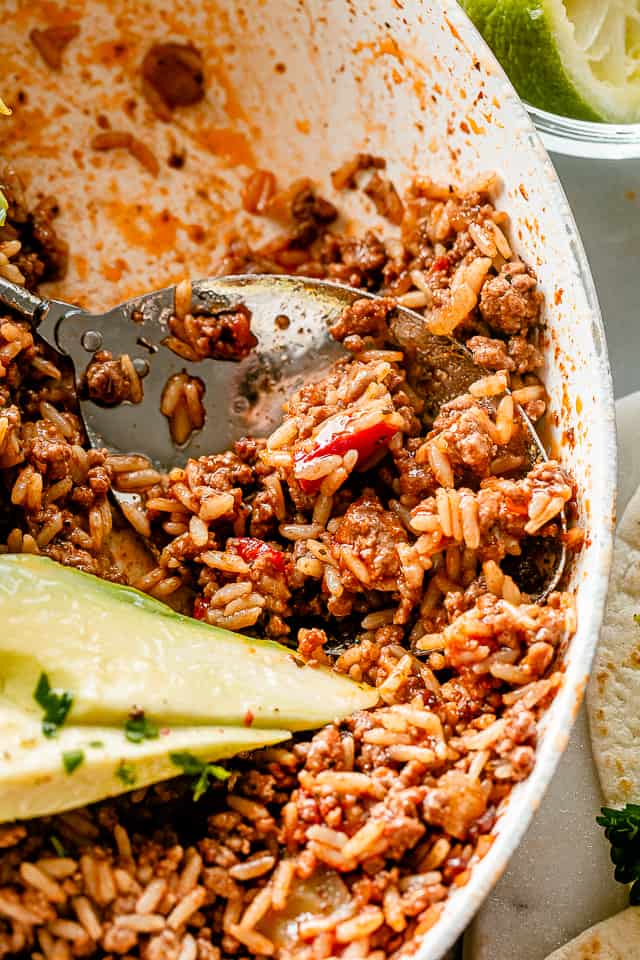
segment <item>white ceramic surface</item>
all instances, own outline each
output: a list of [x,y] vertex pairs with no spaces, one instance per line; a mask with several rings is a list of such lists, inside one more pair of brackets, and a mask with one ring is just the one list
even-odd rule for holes
[[[569,746],[545,797],[541,808],[503,877],[490,895],[465,936],[463,960],[543,960],[552,951],[588,927],[624,908],[628,903],[628,889],[614,881],[609,845],[595,820],[603,801],[596,770],[592,759],[587,718],[583,708],[573,730]],[[616,415],[618,434],[618,512],[620,516],[640,483],[640,448],[638,442],[638,413],[640,409],[640,392],[617,400]]]
[[[611,383],[601,322],[591,278],[562,189],[524,109],[491,54],[453,0],[426,3],[419,0],[248,0],[241,4],[183,0],[74,0],[72,15],[81,22],[81,37],[65,51],[63,72],[55,74],[42,65],[25,39],[30,29],[61,15],[56,4],[5,0],[0,52],[4,70],[3,95],[16,107],[12,120],[2,127],[0,148],[28,178],[30,190],[56,194],[61,205],[60,228],[72,240],[70,275],[55,292],[98,308],[186,273],[205,276],[215,248],[233,225],[254,238],[260,228],[237,208],[238,186],[253,166],[274,169],[282,182],[308,173],[332,196],[327,174],[360,149],[387,156],[392,177],[402,188],[417,171],[441,180],[466,180],[488,169],[498,170],[504,185],[498,204],[510,213],[514,246],[536,269],[547,301],[546,378],[551,397],[550,442],[579,482],[588,543],[572,575],[578,592],[579,628],[567,658],[564,685],[546,718],[534,773],[514,793],[498,825],[496,841],[465,887],[450,899],[438,924],[425,936],[419,957],[436,960],[463,930],[503,870],[543,794],[563,750],[584,689],[603,606],[610,559],[615,469]],[[140,98],[139,63],[152,40],[193,38],[204,55],[208,97],[171,124],[158,123]],[[162,161],[157,179],[125,153],[97,157],[88,147],[100,113],[107,114],[113,129],[128,129],[144,139]],[[354,192],[347,206],[351,228],[387,227]],[[183,150],[187,159],[182,171],[165,165],[166,156]]]

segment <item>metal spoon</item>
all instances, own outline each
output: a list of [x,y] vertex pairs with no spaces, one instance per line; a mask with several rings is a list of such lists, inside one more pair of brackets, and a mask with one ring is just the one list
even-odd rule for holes
[[[200,280],[192,284],[192,310],[215,315],[243,304],[252,312],[252,330],[259,342],[249,356],[238,362],[208,359],[190,363],[163,345],[175,303],[175,286],[132,299],[102,314],[91,314],[62,301],[42,299],[0,277],[0,302],[30,320],[40,337],[58,353],[71,359],[80,388],[87,367],[98,350],[109,350],[115,358],[128,354],[143,383],[143,399],[138,403],[126,402],[110,407],[94,402],[80,389],[77,398],[90,444],[113,453],[143,453],[162,472],[184,463],[186,459],[224,450],[245,435],[266,436],[280,423],[283,401],[307,381],[319,379],[335,361],[346,354],[344,348],[329,336],[329,328],[354,301],[372,294],[324,281],[284,276],[252,275]],[[410,380],[428,400],[427,417],[432,420],[442,404],[465,392],[470,384],[487,373],[472,360],[466,348],[452,338],[433,335],[426,329],[423,317],[399,306],[390,326],[394,337],[406,354]],[[167,418],[160,412],[161,395],[170,377],[183,371],[199,378],[205,385],[204,403],[206,414],[204,425],[179,447],[173,442]],[[522,589],[541,598],[557,586],[566,564],[564,547],[551,554],[548,545],[539,550],[535,538],[530,538],[534,553],[516,561],[515,575]],[[517,408],[529,437],[529,463],[547,459],[542,443],[525,413]]]

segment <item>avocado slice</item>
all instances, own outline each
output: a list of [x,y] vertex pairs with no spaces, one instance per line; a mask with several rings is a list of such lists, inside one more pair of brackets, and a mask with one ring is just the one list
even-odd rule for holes
[[36,817],[61,812],[181,774],[185,767],[178,762],[182,753],[202,761],[212,761],[230,757],[240,752],[259,748],[288,739],[288,731],[216,726],[190,726],[160,729],[156,738],[135,743],[128,740],[123,729],[94,726],[62,726],[55,738],[46,738],[42,732],[40,720],[0,698],[0,728],[2,732],[2,749],[0,753],[0,822]]
[[26,712],[41,718],[43,709],[34,699],[34,691],[44,672],[52,688],[68,692],[72,699],[65,723],[122,727],[134,707],[141,709],[157,724],[199,726],[238,726],[293,731],[316,728],[377,704],[378,692],[323,667],[309,667],[294,652],[274,642],[246,637],[187,618],[137,590],[110,583],[41,557],[23,554],[0,556],[0,695]]

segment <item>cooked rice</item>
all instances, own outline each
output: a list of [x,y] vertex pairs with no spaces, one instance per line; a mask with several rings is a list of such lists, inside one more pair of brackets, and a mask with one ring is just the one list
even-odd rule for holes
[[[489,201],[496,177],[484,174],[462,190],[418,177],[402,198],[380,173],[381,159],[360,155],[333,174],[336,188],[365,187],[381,215],[401,228],[382,242],[373,232],[354,239],[331,230],[337,211],[304,179],[281,191],[269,170],[250,174],[242,198],[248,214],[270,216],[288,231],[257,251],[234,239],[219,272],[296,272],[345,282],[385,294],[381,308],[360,300],[331,330],[353,355],[288,398],[283,422],[266,441],[244,438],[231,450],[191,460],[164,476],[140,454],[114,455],[87,449],[69,373],[23,323],[0,318],[0,465],[7,498],[1,551],[38,553],[120,582],[131,577],[112,554],[111,489],[137,494],[121,508],[136,533],[152,542],[156,561],[134,584],[159,598],[193,604],[193,615],[216,625],[297,645],[302,656],[378,687],[382,705],[280,747],[233,759],[229,785],[215,784],[195,806],[185,778],[0,832],[0,956],[29,953],[39,959],[90,955],[215,960],[252,954],[296,960],[400,956],[438,920],[449,891],[463,885],[491,844],[494,824],[514,783],[526,777],[535,763],[536,722],[560,686],[559,659],[576,626],[572,597],[559,592],[536,605],[501,567],[529,536],[560,537],[562,514],[575,498],[574,484],[556,462],[531,464],[518,404],[535,420],[547,404],[537,347],[541,299],[532,273],[514,256],[502,228],[506,220]],[[405,354],[390,337],[387,321],[395,301],[422,312],[432,330],[474,338],[474,347],[501,360],[431,421],[406,376]],[[252,342],[245,308],[217,319],[192,314],[192,282],[177,284],[167,346],[190,361],[232,347],[245,356]],[[181,372],[166,384],[161,406],[177,444],[204,423],[203,383]],[[141,399],[142,385],[130,357],[98,359],[93,385],[126,390],[126,399]],[[22,282],[20,225],[7,240],[0,231],[0,275]],[[108,130],[93,146],[134,150],[132,137]],[[302,908],[297,940],[282,940]],[[242,336],[230,345],[224,338],[235,322]],[[571,532],[566,542],[579,549],[582,535]],[[313,891],[318,883],[328,892],[322,902]]]

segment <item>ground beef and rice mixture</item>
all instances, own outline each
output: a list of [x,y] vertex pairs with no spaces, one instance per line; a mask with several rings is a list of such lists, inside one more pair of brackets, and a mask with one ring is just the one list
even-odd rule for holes
[[[538,376],[541,297],[532,272],[512,254],[486,178],[459,191],[418,177],[402,199],[385,174],[383,160],[362,153],[332,175],[336,189],[363,188],[390,225],[390,235],[343,236],[332,225],[338,211],[306,179],[280,190],[272,173],[257,170],[246,183],[243,200],[247,211],[279,221],[283,232],[259,250],[234,239],[218,273],[275,272],[327,277],[384,295],[380,302],[357,301],[331,331],[351,353],[318,383],[307,384],[288,400],[281,425],[267,440],[250,438],[160,476],[141,455],[115,456],[87,448],[69,372],[15,317],[0,321],[1,550],[36,552],[103,577],[128,582],[130,575],[110,549],[113,524],[121,523],[109,490],[139,491],[143,505],[127,507],[127,519],[149,544],[154,563],[134,584],[212,624],[272,637],[379,689],[381,706],[287,744],[228,762],[234,774],[195,803],[184,778],[66,814],[0,828],[0,954],[64,960],[72,956],[142,957],[146,960],[212,960],[275,955],[283,958],[384,957],[412,950],[416,939],[436,922],[449,892],[466,884],[474,864],[488,851],[500,805],[535,764],[536,719],[551,701],[560,683],[559,659],[576,627],[573,598],[559,591],[538,605],[501,568],[531,537],[561,538],[561,512],[573,508],[575,485],[556,462],[530,464],[516,402],[536,421],[545,411],[545,390]],[[462,338],[488,374],[430,419],[390,326],[396,301],[424,313],[433,326]],[[55,232],[48,200],[29,212],[13,177],[9,224],[0,231],[0,274],[32,286],[64,267],[65,246]],[[171,348],[200,356],[225,347],[230,329],[245,352],[253,343],[247,312],[218,320],[190,315],[188,285],[179,287]],[[201,425],[203,385],[179,377],[166,386],[162,409],[179,438]],[[107,402],[129,399],[136,384],[123,358],[97,357],[87,385]],[[577,547],[581,536],[572,530],[565,538]]]

